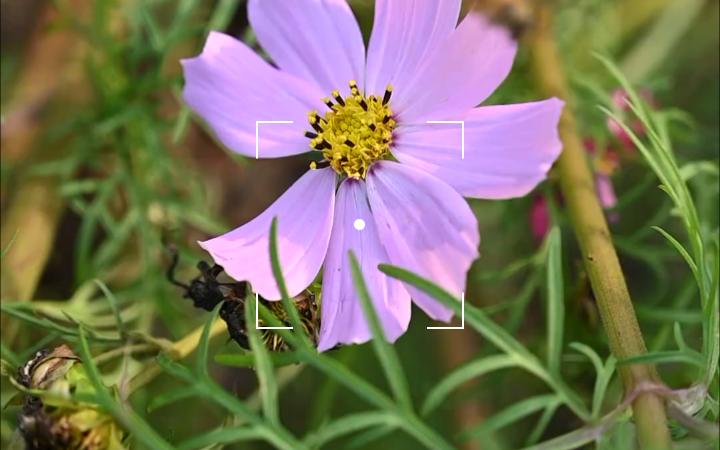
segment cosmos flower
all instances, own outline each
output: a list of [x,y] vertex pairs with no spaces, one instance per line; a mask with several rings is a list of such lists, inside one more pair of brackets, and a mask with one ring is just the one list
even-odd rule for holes
[[[256,121],[289,121],[293,123],[260,124],[257,154],[266,159],[311,152],[317,162],[261,215],[243,226],[201,244],[233,279],[250,281],[254,290],[270,301],[280,298],[269,260],[269,227],[274,216],[278,218],[278,246],[280,259],[290,296],[307,289],[323,267],[319,351],[342,343],[361,343],[371,338],[350,273],[348,251],[355,251],[387,339],[394,342],[408,327],[412,300],[433,319],[449,322],[453,311],[422,292],[380,273],[377,267],[381,262],[401,266],[431,280],[459,297],[465,288],[466,271],[478,256],[479,236],[477,219],[463,197],[498,199],[523,196],[543,180],[561,148],[556,129],[563,103],[556,99],[510,105],[476,107],[491,94],[509,73],[517,47],[508,32],[473,12],[458,24],[460,0],[431,1],[377,0],[374,26],[366,53],[360,30],[345,0],[249,0],[249,20],[259,42],[275,64],[269,64],[240,41],[218,32],[211,33],[200,56],[182,61],[186,80],[184,99],[205,120],[223,144],[242,155],[256,155]],[[428,121],[464,120],[464,159],[460,124],[428,124]]]

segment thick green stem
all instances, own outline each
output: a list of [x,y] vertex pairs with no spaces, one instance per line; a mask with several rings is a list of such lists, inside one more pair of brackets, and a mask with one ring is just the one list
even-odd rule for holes
[[[585,265],[608,338],[611,351],[620,360],[646,353],[646,348],[634,310],[627,286],[602,208],[596,195],[593,176],[588,166],[582,143],[577,131],[571,106],[566,106],[560,122],[560,134],[563,145],[563,151],[557,163],[561,187],[572,224],[581,249]],[[618,368],[627,396],[639,391],[632,404],[640,444],[643,449],[657,450],[672,449],[672,444],[667,424],[664,402],[658,394],[643,389],[658,381],[653,365],[628,365]],[[539,7],[535,33],[531,42],[536,75],[542,88],[547,94],[565,99],[569,99],[569,92],[559,56],[552,35],[550,10],[546,7]]]

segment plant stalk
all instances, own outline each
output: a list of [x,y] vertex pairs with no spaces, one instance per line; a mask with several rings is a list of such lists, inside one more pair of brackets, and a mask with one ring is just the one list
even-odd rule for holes
[[[184,359],[195,351],[200,341],[204,326],[200,326],[181,339],[173,343],[167,352],[167,356],[174,361]],[[151,381],[163,371],[157,362],[154,362],[143,368],[142,372],[135,375],[131,380],[128,395]],[[209,331],[209,338],[212,339],[226,332],[227,328],[225,322],[220,319],[216,319],[213,323]]]
[[[575,119],[570,106],[566,106],[559,124],[560,137],[563,143],[563,151],[557,162],[561,188],[572,224],[582,253],[584,263],[597,303],[612,353],[620,360],[646,353],[646,349],[627,286],[602,208],[596,194],[593,176],[588,166],[582,142],[576,128]],[[667,424],[664,401],[657,393],[644,390],[649,386],[660,382],[653,366],[645,364],[622,365],[618,370],[627,396],[640,392],[631,403],[641,448],[647,450],[663,450],[673,448]],[[546,5],[538,5],[535,28],[530,44],[536,77],[543,91],[547,94],[568,100],[570,93],[552,33],[551,12]]]

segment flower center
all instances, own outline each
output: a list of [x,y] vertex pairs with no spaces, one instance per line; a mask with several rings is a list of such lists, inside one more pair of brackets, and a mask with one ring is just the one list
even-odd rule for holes
[[[388,155],[392,137],[392,132],[396,124],[388,104],[392,93],[392,86],[388,86],[382,98],[373,95],[365,96],[360,92],[354,80],[349,83],[352,95],[342,98],[338,90],[332,92],[333,100],[329,98],[322,99],[329,109],[322,117],[316,110],[308,112],[309,122],[314,131],[304,133],[310,140],[310,147],[314,150],[322,152],[324,162],[340,174],[354,179],[364,179],[372,163]],[[318,165],[313,162],[310,166],[315,169]]]

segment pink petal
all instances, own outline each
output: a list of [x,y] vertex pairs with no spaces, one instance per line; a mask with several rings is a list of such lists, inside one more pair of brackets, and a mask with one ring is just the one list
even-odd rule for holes
[[530,211],[530,226],[533,237],[538,241],[542,241],[547,234],[550,227],[550,216],[547,203],[543,196],[537,196],[533,199]]
[[375,4],[375,12],[373,28],[368,50],[366,92],[370,94],[382,95],[387,85],[392,84],[396,92],[402,92],[414,76],[427,55],[450,35],[457,25],[461,2],[457,0],[377,0]]
[[461,159],[461,124],[430,124],[398,130],[394,143],[393,154],[401,162],[423,170],[443,180],[464,196],[494,199],[512,198],[525,195],[544,179],[561,150],[557,127],[563,104],[562,100],[552,99],[529,103],[481,107],[471,110],[465,120],[465,144],[464,159]]
[[277,239],[279,258],[290,296],[295,296],[308,287],[316,276],[325,257],[332,227],[336,176],[332,168],[317,170],[310,170],[297,181],[277,200],[260,215],[248,223],[230,232],[200,244],[231,277],[239,281],[249,281],[255,291],[268,300],[278,300],[281,296],[271,269],[269,246],[269,234],[272,218],[278,217]]
[[[341,184],[337,195],[335,217],[330,244],[324,266],[323,279],[321,327],[318,348],[321,352],[339,344],[360,343],[368,341],[372,337],[362,309],[362,305],[353,282],[348,253],[351,249],[357,257],[376,312],[381,321],[386,339],[393,342],[406,331],[410,320],[411,306],[409,294],[400,282],[386,276],[377,269],[378,264],[389,262],[387,254],[380,242],[369,206],[364,182],[348,179]],[[359,219],[363,220],[366,226],[361,230],[355,229],[354,222]]]
[[439,45],[425,58],[424,64],[415,71],[416,75],[403,89],[393,93],[392,108],[401,123],[423,123],[427,120],[443,120],[447,119],[460,120],[469,109],[478,105],[489,96],[504,79],[510,71],[516,50],[516,43],[505,28],[491,23],[484,17],[476,13],[469,13],[454,32]]
[[363,85],[365,66],[365,48],[358,24],[345,0],[250,0],[248,7],[249,20],[260,44],[269,54],[278,67],[289,73],[315,83],[323,93],[319,98],[327,96],[335,89],[339,89],[346,94],[349,93],[348,81],[355,79],[359,86]]
[[277,70],[264,61],[242,42],[222,33],[210,32],[202,53],[196,57],[182,61],[186,81],[183,96],[188,105],[208,123],[222,143],[234,151],[247,156],[255,156],[256,121],[263,120],[293,121],[293,124],[272,124],[260,125],[258,154],[264,158],[273,158],[309,152],[308,141],[303,132],[308,129],[307,112],[324,106],[319,100],[323,94],[312,85],[295,77]]
[[616,206],[617,202],[617,198],[615,192],[611,179],[606,175],[596,172],[595,178],[596,188],[596,192],[601,205],[605,209],[610,209]]
[[[373,165],[367,178],[369,200],[381,241],[387,251],[391,263],[416,273],[434,282],[459,298],[465,288],[466,274],[472,262],[478,257],[479,233],[476,218],[463,198],[449,186],[438,179],[419,170],[393,162],[383,161]],[[432,318],[447,321],[453,316],[451,310],[417,289],[406,285],[414,301]]]

